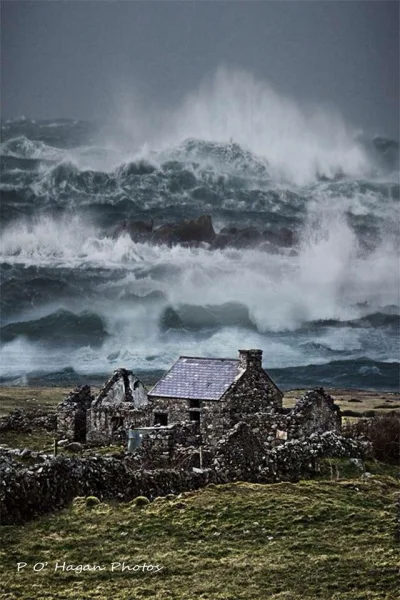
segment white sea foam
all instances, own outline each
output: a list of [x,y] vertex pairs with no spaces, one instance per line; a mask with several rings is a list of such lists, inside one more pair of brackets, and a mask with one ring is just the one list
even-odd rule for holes
[[203,305],[218,305],[228,302],[239,302],[247,306],[259,332],[293,330],[305,322],[322,319],[349,319],[359,317],[359,312],[353,305],[366,301],[374,307],[399,303],[399,291],[397,274],[398,256],[394,238],[387,237],[374,251],[368,252],[360,248],[357,238],[343,214],[333,205],[323,206],[317,203],[310,206],[308,218],[301,236],[298,255],[281,254],[271,255],[256,249],[247,250],[194,248],[155,246],[134,243],[128,236],[122,236],[115,240],[108,237],[100,237],[96,229],[84,223],[77,217],[58,221],[48,218],[32,223],[14,224],[4,231],[1,241],[1,259],[9,263],[73,269],[92,267],[121,270],[122,282],[118,285],[113,281],[109,287],[142,296],[157,289],[163,292],[172,306],[182,304]]
[[[380,330],[345,327],[309,331],[301,326],[320,319],[350,320],[389,305],[399,305],[397,222],[399,217],[397,197],[379,189],[379,180],[357,179],[370,172],[370,164],[354,132],[332,111],[300,106],[246,73],[221,70],[173,110],[157,112],[128,109],[123,112],[124,144],[118,136],[99,147],[58,150],[20,139],[20,155],[61,160],[62,165],[43,166],[29,190],[50,205],[77,206],[85,202],[112,202],[120,200],[122,190],[144,209],[165,208],[164,176],[155,179],[142,197],[140,184],[129,188],[121,164],[133,159],[150,159],[158,168],[165,160],[180,159],[193,172],[204,167],[214,183],[227,174],[248,179],[243,189],[278,191],[257,203],[244,194],[225,193],[214,204],[201,196],[195,199],[183,189],[167,201],[196,209],[226,209],[243,212],[243,225],[250,211],[278,213],[280,217],[304,216],[297,253],[268,254],[257,249],[241,250],[152,246],[134,243],[127,235],[113,240],[77,216],[57,219],[46,217],[16,222],[4,228],[0,242],[0,260],[12,265],[41,268],[90,279],[89,299],[66,299],[64,308],[78,312],[87,309],[102,316],[110,336],[100,348],[53,349],[19,338],[5,345],[2,357],[2,372],[11,376],[34,370],[54,371],[70,366],[79,372],[106,372],[120,364],[140,370],[166,369],[179,354],[233,356],[238,347],[263,347],[268,367],[280,367],[324,363],[346,356],[386,361],[398,359],[398,343]],[[180,305],[221,306],[229,301],[247,306],[254,329],[234,325],[199,334],[182,331],[163,331],[159,324],[167,305],[179,311]],[[103,193],[89,173],[82,178],[80,171],[91,168],[109,171],[116,185]],[[24,313],[20,320],[44,316],[59,308],[53,301]],[[202,153],[200,145],[183,143],[188,138],[228,144]],[[348,218],[367,226],[363,245]],[[157,300],[140,302],[135,299],[156,291],[163,292]],[[316,176],[333,177],[340,172],[348,176],[340,181],[321,182]],[[17,153],[18,145],[8,144],[7,153]],[[223,213],[217,211],[219,227],[224,225]],[[103,276],[90,280],[95,270]],[[235,142],[241,146],[237,159]]]

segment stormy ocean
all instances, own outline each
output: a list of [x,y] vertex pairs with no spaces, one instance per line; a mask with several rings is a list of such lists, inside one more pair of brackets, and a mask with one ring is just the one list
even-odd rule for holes
[[[224,75],[187,98],[178,109],[156,115],[141,109],[125,110],[106,122],[87,122],[64,119],[35,121],[26,117],[1,122],[1,383],[46,384],[102,381],[113,369],[124,365],[149,382],[172,365],[179,355],[236,357],[238,348],[262,348],[265,365],[282,388],[320,386],[397,390],[399,385],[399,201],[398,142],[380,137],[369,138],[345,125],[339,117],[321,108],[303,110],[265,85],[242,74],[233,77]],[[135,243],[128,235],[113,236],[113,230],[126,219],[154,221],[155,226],[210,214],[216,232],[225,227],[289,230],[294,234],[294,245],[272,250],[262,246],[214,249],[205,244],[195,247]]]

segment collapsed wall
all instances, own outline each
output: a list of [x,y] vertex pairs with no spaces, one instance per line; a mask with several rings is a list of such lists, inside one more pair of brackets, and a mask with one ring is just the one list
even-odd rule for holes
[[82,442],[86,441],[87,426],[86,422],[87,412],[93,400],[91,389],[88,385],[78,387],[74,390],[59,404],[57,412],[57,432],[59,437],[73,441]]
[[316,388],[305,393],[297,402],[293,408],[286,416],[287,438],[306,439],[312,434],[317,433],[322,433],[326,431],[341,432],[341,412],[339,407],[334,403],[334,399],[321,388]]

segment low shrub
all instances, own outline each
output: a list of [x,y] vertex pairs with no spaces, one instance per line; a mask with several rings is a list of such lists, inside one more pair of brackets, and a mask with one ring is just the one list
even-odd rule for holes
[[362,416],[362,413],[347,409],[341,412],[342,416],[347,417],[358,417]]
[[371,418],[376,416],[376,414],[375,410],[367,410],[369,411],[365,411],[361,416],[367,418]]
[[377,460],[391,464],[398,464],[400,455],[400,414],[393,411],[384,415],[376,415],[369,419],[361,419],[356,423],[348,425],[343,428],[343,436],[355,438],[363,438],[370,442],[372,446],[374,456]]
[[100,500],[97,497],[93,496],[88,496],[85,501],[86,505],[86,507],[91,508],[99,504],[100,504]]
[[138,496],[132,501],[132,505],[138,507],[143,507],[149,504],[150,502],[148,498],[144,496]]

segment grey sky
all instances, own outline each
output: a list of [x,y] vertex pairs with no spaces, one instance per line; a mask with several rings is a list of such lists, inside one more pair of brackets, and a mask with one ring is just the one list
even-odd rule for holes
[[251,72],[257,79],[269,81],[277,91],[299,101],[316,102],[335,106],[349,122],[369,132],[398,137],[399,121],[399,3],[380,1],[312,1],[306,2],[198,1],[43,1],[2,0],[2,113],[4,117],[24,115],[39,118],[69,117],[88,118],[105,116],[112,111],[117,94],[134,92],[154,106],[170,107],[178,103],[185,94],[193,90],[221,64]]

